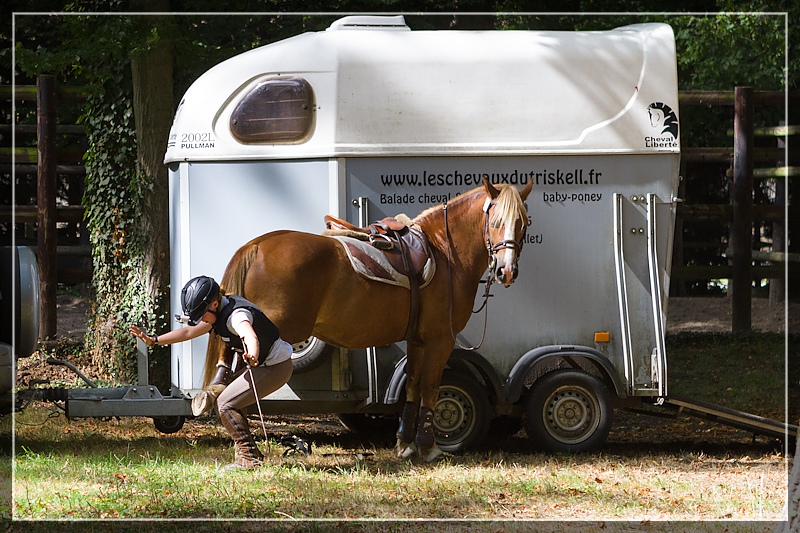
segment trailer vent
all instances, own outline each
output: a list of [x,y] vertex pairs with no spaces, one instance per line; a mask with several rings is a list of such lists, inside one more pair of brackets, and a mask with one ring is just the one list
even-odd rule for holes
[[307,81],[298,77],[280,77],[267,80],[259,84],[244,97],[234,110],[230,119],[231,134],[241,143],[258,144],[298,143],[307,139],[311,132],[313,124],[313,91]]
[[353,30],[377,30],[410,31],[410,29],[406,24],[403,15],[389,16],[370,16],[357,15],[353,16],[347,16],[333,22],[326,31]]

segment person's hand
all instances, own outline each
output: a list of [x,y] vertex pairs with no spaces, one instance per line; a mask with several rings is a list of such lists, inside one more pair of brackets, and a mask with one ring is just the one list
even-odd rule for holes
[[243,353],[242,352],[242,357],[245,362],[251,366],[257,366],[258,364],[258,356],[254,354],[251,354],[247,352]]
[[154,343],[154,339],[151,337],[145,334],[145,332],[135,325],[130,325],[129,332],[134,336],[140,339],[145,342],[147,346],[152,346]]
[[259,361],[259,348],[260,350],[258,339],[249,322],[245,321],[238,326],[244,330],[244,335],[240,336],[243,347],[242,359],[251,366],[258,366]]

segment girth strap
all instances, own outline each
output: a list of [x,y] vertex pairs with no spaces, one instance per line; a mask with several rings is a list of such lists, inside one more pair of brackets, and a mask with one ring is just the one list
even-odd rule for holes
[[406,330],[404,334],[403,340],[411,340],[416,336],[419,317],[419,305],[420,293],[419,280],[417,275],[409,276],[410,309],[409,314],[409,318]]

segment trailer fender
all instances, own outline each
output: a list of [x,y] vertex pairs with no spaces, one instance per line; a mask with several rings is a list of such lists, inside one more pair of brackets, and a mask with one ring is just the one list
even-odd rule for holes
[[[490,394],[489,399],[493,405],[502,395],[502,380],[496,371],[488,361],[478,353],[462,350],[454,350],[447,362],[446,368],[455,371],[468,375],[472,375],[475,379],[485,385]],[[407,357],[404,356],[396,365],[384,395],[384,404],[393,404],[398,402],[404,390],[406,382],[406,369]]]
[[26,358],[33,354],[36,349],[39,339],[40,312],[39,271],[36,255],[30,247],[19,246],[15,248],[3,246],[0,250],[0,342],[13,346],[12,360]]
[[619,397],[623,398],[627,396],[627,390],[614,366],[608,358],[597,350],[584,346],[562,345],[550,345],[536,348],[528,352],[519,359],[512,369],[506,382],[506,400],[511,403],[517,402],[520,398],[525,387],[525,380],[532,369],[536,366],[549,360],[562,359],[572,366],[577,366],[577,360],[588,361],[606,378],[614,385],[614,391]]
[[406,377],[405,369],[407,362],[407,357],[405,356],[398,361],[385,391],[384,398],[384,404],[394,404],[399,401],[401,393],[405,387]]

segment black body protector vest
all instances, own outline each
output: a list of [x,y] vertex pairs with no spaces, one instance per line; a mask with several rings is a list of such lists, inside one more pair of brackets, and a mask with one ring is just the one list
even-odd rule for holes
[[279,339],[279,330],[256,305],[239,296],[227,296],[228,304],[218,310],[216,320],[212,326],[214,330],[228,346],[236,350],[243,350],[244,346],[241,339],[236,332],[228,329],[227,324],[229,318],[236,309],[247,309],[253,314],[252,326],[259,341],[259,364],[263,363],[270,351],[275,341]]

